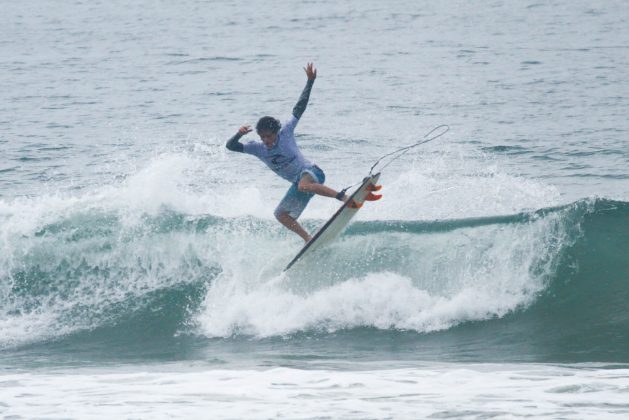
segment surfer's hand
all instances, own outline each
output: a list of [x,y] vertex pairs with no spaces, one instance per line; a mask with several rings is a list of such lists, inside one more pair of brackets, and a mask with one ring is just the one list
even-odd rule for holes
[[244,135],[252,131],[252,129],[250,125],[244,125],[239,128],[238,132],[240,135]]
[[314,67],[312,62],[308,63],[307,62],[307,66],[303,69],[306,73],[308,80],[315,80],[316,78],[317,72],[315,68]]

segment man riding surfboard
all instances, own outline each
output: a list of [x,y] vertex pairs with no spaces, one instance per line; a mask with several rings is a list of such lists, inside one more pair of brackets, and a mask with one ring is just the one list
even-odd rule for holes
[[316,194],[327,197],[334,197],[342,201],[346,201],[347,197],[343,191],[336,191],[324,185],[325,179],[325,174],[318,166],[312,163],[303,156],[295,140],[294,130],[307,106],[311,90],[318,73],[311,62],[304,69],[307,76],[307,83],[297,103],[293,108],[291,118],[283,125],[275,118],[268,116],[260,118],[256,125],[256,131],[262,141],[250,141],[246,143],[240,143],[240,139],[252,130],[251,125],[243,125],[234,136],[229,139],[225,147],[231,151],[246,153],[256,156],[278,175],[290,182],[291,186],[276,208],[274,214],[278,221],[286,227],[297,234],[307,243],[312,237],[297,221],[311,198]]

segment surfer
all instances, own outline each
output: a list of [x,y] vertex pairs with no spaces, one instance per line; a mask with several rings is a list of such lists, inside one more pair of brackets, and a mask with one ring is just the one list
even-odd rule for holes
[[276,119],[270,116],[261,117],[256,125],[256,131],[262,141],[250,141],[244,144],[239,142],[241,138],[252,130],[251,125],[243,125],[234,136],[229,139],[226,145],[228,150],[250,154],[259,158],[274,172],[292,184],[275,210],[274,214],[278,221],[286,227],[300,236],[307,243],[311,238],[310,234],[296,220],[301,214],[312,197],[316,194],[328,197],[333,197],[345,202],[347,198],[343,191],[336,191],[324,185],[325,179],[325,174],[318,166],[312,163],[303,156],[294,138],[294,129],[306,109],[312,87],[316,78],[317,72],[312,63],[308,63],[304,70],[307,76],[307,82],[305,87],[292,111],[292,117],[283,125]]

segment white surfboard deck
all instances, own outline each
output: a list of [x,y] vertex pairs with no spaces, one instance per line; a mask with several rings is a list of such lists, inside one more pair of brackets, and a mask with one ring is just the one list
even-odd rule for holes
[[353,201],[359,204],[363,204],[368,193],[369,195],[368,186],[372,185],[376,185],[381,173],[378,173],[365,178],[359,188],[351,195],[349,200],[342,205],[337,211],[316,233],[312,238],[300,251],[286,267],[283,271],[285,271],[292,267],[298,261],[304,259],[304,257],[335,239],[348,224],[360,208],[352,208],[348,206],[349,202]]

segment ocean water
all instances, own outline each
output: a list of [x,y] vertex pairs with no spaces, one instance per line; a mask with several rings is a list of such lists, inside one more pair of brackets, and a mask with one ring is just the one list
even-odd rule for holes
[[[0,8],[0,415],[5,418],[498,418],[628,418],[629,410],[629,6],[625,1],[474,2],[374,1],[86,1],[1,2]],[[275,222],[272,211],[289,186],[252,157],[228,152],[224,142],[243,124],[253,124],[263,114],[287,119],[305,83],[303,65],[313,60],[319,72],[308,108],[296,131],[303,153],[325,170],[328,184],[336,190],[361,180],[378,157],[419,140],[435,126],[448,124],[448,134],[411,151],[382,171],[383,199],[366,205],[338,241],[284,274],[281,270],[301,247],[301,240]],[[337,209],[337,201],[315,196],[301,218],[312,232]]]

